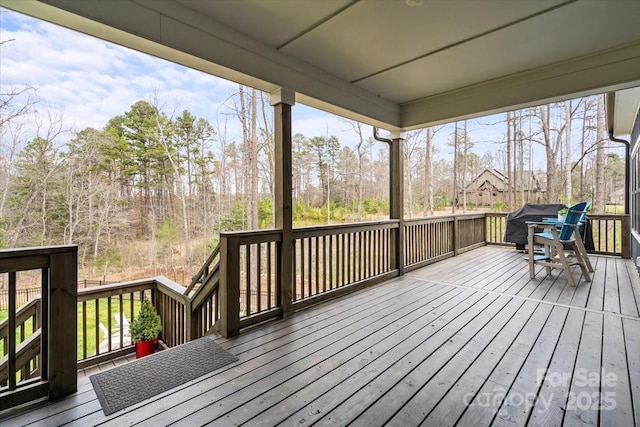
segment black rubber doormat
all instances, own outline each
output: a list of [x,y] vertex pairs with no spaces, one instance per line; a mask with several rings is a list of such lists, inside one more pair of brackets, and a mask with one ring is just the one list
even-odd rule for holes
[[111,414],[211,372],[237,360],[237,358],[215,343],[212,339],[205,337],[145,357],[100,373],[91,376],[90,378],[105,415]]

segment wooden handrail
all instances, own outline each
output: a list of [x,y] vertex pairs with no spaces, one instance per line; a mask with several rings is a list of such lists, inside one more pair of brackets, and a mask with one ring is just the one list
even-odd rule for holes
[[399,228],[399,220],[386,220],[384,221],[373,221],[358,223],[337,224],[318,226],[314,226],[295,228],[292,231],[294,239],[298,239],[308,237],[317,237],[355,232],[372,229],[394,229]]
[[[16,327],[20,326],[35,315],[37,315],[38,307],[39,302],[40,304],[40,296],[31,300],[19,308],[16,312]],[[7,318],[0,322],[0,341],[8,336],[9,328],[9,319]]]
[[475,213],[473,214],[459,214],[451,215],[435,216],[418,218],[406,219],[404,221],[405,224],[424,223],[451,221],[455,219],[462,220],[479,219],[487,217],[485,213]]
[[201,268],[196,275],[194,275],[190,284],[187,288],[184,293],[188,295],[198,283],[206,283],[206,277],[210,274],[209,270],[211,265],[215,259],[219,255],[220,249],[220,244],[218,243]]
[[204,284],[199,288],[196,291],[193,295],[189,296],[189,299],[191,303],[192,311],[197,310],[201,305],[210,295],[218,290],[219,286],[219,264],[216,264],[215,267],[205,279]]
[[186,304],[189,299],[185,292],[184,287],[163,276],[158,276],[153,279],[156,285],[156,289],[176,300]]
[[78,289],[78,302],[98,299],[113,296],[120,295],[147,290],[156,286],[156,278],[151,278],[149,279],[142,279],[108,285]]
[[273,241],[282,241],[282,229],[260,229],[262,230],[244,231],[224,232],[219,234],[221,238],[232,238],[238,241],[238,243],[242,245],[256,243],[261,243]]
[[[41,352],[40,343],[41,333],[41,329],[38,329],[28,338],[17,346],[16,351],[15,366],[19,369],[25,366]],[[9,374],[8,364],[9,362],[9,356],[8,354],[0,359],[0,384],[4,384],[8,380]]]

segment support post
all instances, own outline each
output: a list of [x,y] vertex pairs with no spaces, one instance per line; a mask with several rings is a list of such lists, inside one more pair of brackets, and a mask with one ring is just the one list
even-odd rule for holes
[[632,237],[630,223],[630,216],[627,214],[625,214],[622,219],[621,224],[622,229],[621,232],[621,241],[622,239],[621,246],[622,244],[621,251],[621,257],[625,259],[631,259],[631,241]]
[[453,251],[455,257],[459,254],[460,245],[460,241],[459,222],[458,217],[454,215],[453,220]]
[[295,93],[281,88],[271,93],[271,104],[274,108],[275,152],[275,227],[282,230],[282,238],[277,255],[277,281],[279,288],[277,295],[278,305],[282,310],[282,317],[286,318],[293,314],[293,295],[294,289],[293,256],[292,209],[292,107],[295,103]]
[[403,147],[404,138],[402,133],[398,132],[392,132],[391,136],[390,153],[390,219],[395,219],[399,220],[399,227],[396,235],[395,250],[395,258],[397,265],[399,275],[403,275],[405,266],[404,251],[404,183],[403,158],[404,158]]
[[76,392],[77,387],[77,263],[77,245],[64,252],[50,254],[50,266],[49,270],[50,278],[49,313],[49,350],[48,354],[49,392],[49,399],[54,400]]
[[183,304],[185,304],[186,328],[186,341],[192,341],[199,338],[204,334],[200,331],[202,322],[200,315],[201,311],[194,312],[192,302],[188,297]]
[[220,235],[220,286],[219,290],[220,312],[220,333],[227,338],[239,335],[240,325],[240,275],[240,255],[239,242],[237,238],[231,238]]

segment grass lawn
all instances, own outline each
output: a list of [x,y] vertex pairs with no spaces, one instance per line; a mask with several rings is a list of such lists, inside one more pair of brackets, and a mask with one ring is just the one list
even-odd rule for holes
[[[106,337],[96,324],[96,305],[95,301],[86,301],[86,326],[87,358],[96,354],[96,348]],[[77,331],[78,335],[77,348],[78,359],[83,359],[83,304],[78,302],[78,320]],[[98,323],[102,323],[108,329],[108,301],[106,297],[99,300],[97,312],[98,312]],[[112,297],[111,304],[111,331],[114,335],[119,333],[115,317],[120,311],[119,299]],[[122,311],[130,323],[132,319],[130,315],[131,309],[131,301],[123,298]],[[134,300],[134,317],[139,311],[141,304],[139,300]],[[112,341],[114,348],[116,343]]]

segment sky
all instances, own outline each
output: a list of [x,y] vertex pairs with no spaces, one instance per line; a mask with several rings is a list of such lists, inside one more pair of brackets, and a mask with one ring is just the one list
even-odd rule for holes
[[[227,141],[241,139],[241,131],[239,121],[229,116],[232,112],[229,99],[239,88],[235,83],[185,67],[8,10],[0,8],[0,80],[2,88],[31,86],[37,89],[39,115],[43,116],[52,112],[62,115],[67,128],[76,132],[88,127],[100,129],[113,117],[125,113],[136,101],[143,100],[165,106],[163,110],[168,115],[178,115],[186,109],[196,116],[207,119],[215,128],[227,119]],[[296,103],[293,112],[293,133],[303,133],[306,137],[336,135],[343,145],[355,145],[357,138],[350,125],[343,118]],[[469,121],[468,127],[470,136],[475,144],[473,151],[481,156],[489,151],[495,155],[498,146],[495,142],[505,138],[502,131],[488,125],[505,119],[503,114]],[[436,158],[452,157],[452,148],[446,143],[453,132],[453,125],[448,125],[435,136]],[[541,151],[534,154],[536,167],[542,167],[545,155]],[[367,138],[373,133],[367,126],[364,131]]]
[[[140,100],[152,101],[157,97],[159,105],[165,105],[165,114],[178,114],[185,109],[197,116],[208,120],[215,126],[216,118],[223,121],[226,114],[231,113],[229,99],[238,89],[238,84],[188,68],[5,9],[0,8],[0,51],[0,84],[4,87],[10,86],[19,87],[29,86],[37,88],[38,106],[39,113],[52,112],[62,113],[65,121],[75,132],[88,127],[102,128],[110,118],[128,111],[130,106]],[[334,134],[340,138],[350,126],[341,118],[297,103],[294,112],[294,132],[300,132],[308,136]],[[228,120],[228,139],[237,138],[240,134],[239,124],[234,120]]]

